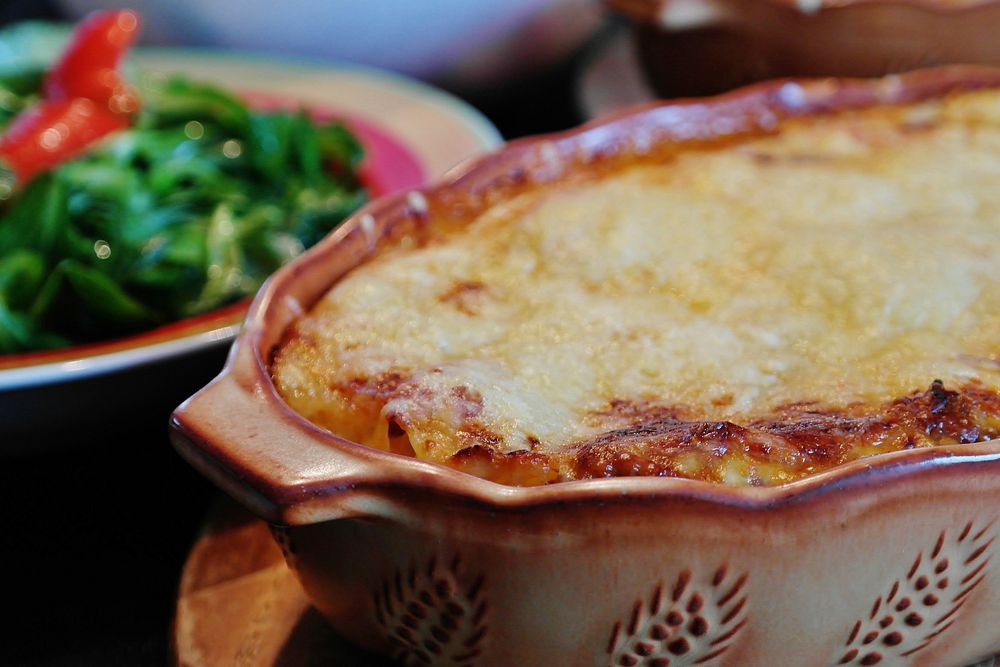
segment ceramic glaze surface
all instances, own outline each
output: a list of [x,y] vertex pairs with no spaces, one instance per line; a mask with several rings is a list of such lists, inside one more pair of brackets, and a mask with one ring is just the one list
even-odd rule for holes
[[656,586],[648,601],[637,601],[627,621],[615,624],[609,644],[610,666],[686,667],[704,664],[725,653],[731,642],[744,626],[747,597],[741,595],[747,580],[746,574],[733,579],[724,565],[701,587],[692,582],[692,571],[682,571],[672,586],[665,590],[663,583]]
[[956,622],[958,614],[970,595],[986,578],[986,568],[991,559],[990,549],[995,539],[992,522],[979,530],[970,522],[955,536],[943,531],[932,549],[919,552],[905,576],[894,581],[886,594],[877,598],[866,618],[858,620],[851,630],[842,656],[829,664],[834,665],[905,665],[909,657],[924,649]]
[[406,665],[432,665],[444,667],[472,667],[482,652],[481,646],[488,629],[487,620],[489,608],[484,589],[484,578],[481,574],[463,585],[460,573],[460,560],[456,557],[444,568],[434,558],[424,567],[413,566],[384,581],[381,588],[373,592],[376,621],[385,631],[389,642],[395,645],[394,657]]

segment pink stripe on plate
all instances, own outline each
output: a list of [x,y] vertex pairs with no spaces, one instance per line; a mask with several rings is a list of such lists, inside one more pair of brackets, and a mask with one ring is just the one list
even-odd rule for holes
[[313,118],[320,122],[335,120],[342,122],[359,138],[365,150],[365,157],[359,169],[361,180],[375,196],[390,194],[398,191],[417,187],[425,183],[427,175],[416,154],[398,139],[374,124],[360,119],[350,114],[340,112],[325,105],[307,104],[289,97],[253,91],[243,91],[241,95],[257,109],[270,110],[305,108]]

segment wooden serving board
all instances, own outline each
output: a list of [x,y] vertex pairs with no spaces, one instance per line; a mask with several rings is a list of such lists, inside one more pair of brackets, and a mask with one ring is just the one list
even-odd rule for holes
[[189,554],[181,577],[172,637],[175,664],[185,667],[215,667],[221,665],[248,667],[395,667],[395,663],[363,653],[338,636],[309,604],[294,575],[287,567],[265,524],[255,519],[228,498],[217,503],[204,530]]
[[[203,532],[190,553],[182,574],[173,631],[175,664],[185,667],[214,667],[221,665],[249,667],[399,667],[395,662],[359,651],[336,634],[310,605],[265,525],[226,497],[218,501]],[[978,664],[972,667],[1000,667],[1000,658]]]

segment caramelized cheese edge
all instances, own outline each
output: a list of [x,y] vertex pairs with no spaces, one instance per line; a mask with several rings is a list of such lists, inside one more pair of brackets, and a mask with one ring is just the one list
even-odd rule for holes
[[288,405],[318,425],[357,442],[442,463],[503,483],[529,485],[584,478],[629,475],[680,476],[738,485],[781,484],[869,454],[916,447],[972,442],[1000,437],[1000,93],[989,91],[958,94],[933,102],[785,121],[772,135],[742,140],[722,148],[703,147],[576,178],[499,201],[465,226],[385,250],[338,282],[289,332],[272,365],[273,380]]

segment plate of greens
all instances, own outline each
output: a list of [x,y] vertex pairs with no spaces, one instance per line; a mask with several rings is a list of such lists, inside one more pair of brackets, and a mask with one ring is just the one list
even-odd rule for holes
[[465,158],[498,145],[501,139],[494,127],[472,108],[448,94],[400,76],[362,68],[277,59],[252,54],[197,50],[129,49],[138,31],[138,16],[126,11],[94,14],[76,27],[27,23],[0,31],[0,396],[135,369],[227,344],[235,336],[249,299],[271,272],[312,245],[373,196],[417,186],[440,175]]
[[28,23],[0,29],[0,456],[103,441],[107,432],[135,433],[164,420],[178,402],[206,383],[219,369],[254,292],[269,273],[316,241],[371,198],[438,178],[463,159],[500,144],[500,135],[482,115],[455,97],[404,77],[369,69],[222,51],[130,48],[139,30],[139,16],[128,10],[96,13],[77,26]]

